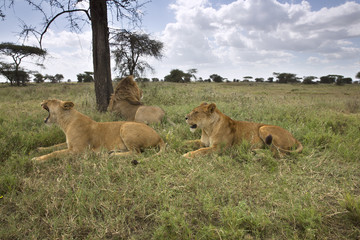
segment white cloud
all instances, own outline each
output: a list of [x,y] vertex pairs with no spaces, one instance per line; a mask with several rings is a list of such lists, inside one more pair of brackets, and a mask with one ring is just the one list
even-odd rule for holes
[[[25,59],[23,67],[38,71],[44,75],[47,74],[54,75],[58,73],[64,74],[65,80],[70,79],[76,82],[76,75],[85,71],[92,71],[92,53],[91,46],[92,36],[90,31],[78,34],[76,33],[66,31],[56,32],[49,30],[44,37],[42,45],[49,52],[44,63],[45,69],[34,67],[30,58]],[[36,45],[37,43],[36,39],[32,38],[26,43],[30,45]]]
[[163,32],[161,40],[165,43],[166,51],[166,60],[171,68],[179,68],[183,66],[216,68],[240,65],[238,67],[256,64],[278,67],[279,64],[290,63],[298,58],[297,54],[308,54],[302,64],[330,64],[335,60],[354,60],[358,59],[360,48],[359,44],[360,30],[360,4],[353,2],[347,2],[337,7],[329,8],[323,8],[318,11],[312,11],[309,2],[303,0],[300,4],[288,3],[283,4],[276,0],[254,0],[248,1],[238,0],[218,8],[212,7],[211,2],[206,0],[179,0],[169,7],[174,11],[176,22],[168,24]]

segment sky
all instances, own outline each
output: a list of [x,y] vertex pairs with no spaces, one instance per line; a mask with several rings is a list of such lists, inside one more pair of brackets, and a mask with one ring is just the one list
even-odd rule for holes
[[[311,76],[321,77],[330,74],[336,74],[355,79],[355,75],[360,71],[360,0],[347,1],[333,0],[310,0],[306,1],[296,0],[153,0],[140,9],[143,16],[141,31],[148,33],[151,37],[164,43],[163,59],[147,59],[156,72],[147,72],[144,77],[162,79],[173,69],[179,69],[185,72],[190,69],[197,69],[196,76],[206,79],[212,74],[217,74],[230,80],[237,79],[242,80],[244,76],[251,76],[255,79],[273,77],[274,72],[295,73],[298,77]],[[48,51],[49,57],[44,61],[45,69],[32,65],[33,59],[26,59],[22,66],[46,74],[54,75],[60,72],[67,79],[76,81],[76,75],[85,71],[92,71],[91,30],[90,25],[85,25],[80,33],[71,32],[64,18],[59,18],[50,28],[43,39],[43,47]],[[0,42],[9,42],[22,43],[17,36],[20,31],[21,21],[34,26],[39,26],[42,21],[41,15],[23,1],[17,0],[14,7],[6,8],[4,21],[0,21]],[[126,22],[113,22],[110,16],[109,21],[112,28],[127,28]],[[31,37],[25,44],[30,45],[37,43]],[[112,62],[113,78],[118,75]]]

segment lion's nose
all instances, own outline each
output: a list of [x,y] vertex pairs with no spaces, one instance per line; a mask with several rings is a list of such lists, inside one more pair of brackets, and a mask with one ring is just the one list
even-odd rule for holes
[[185,120],[188,120],[188,117],[186,115]]

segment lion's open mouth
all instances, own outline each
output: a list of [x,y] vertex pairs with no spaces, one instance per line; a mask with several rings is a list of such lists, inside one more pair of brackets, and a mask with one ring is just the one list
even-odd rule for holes
[[190,131],[193,132],[197,129],[197,124],[194,124],[190,126]]
[[48,119],[49,121],[50,115],[50,111],[47,105],[42,105],[43,109],[46,109],[44,110],[48,111],[49,114],[47,118],[44,119],[44,123],[47,123]]

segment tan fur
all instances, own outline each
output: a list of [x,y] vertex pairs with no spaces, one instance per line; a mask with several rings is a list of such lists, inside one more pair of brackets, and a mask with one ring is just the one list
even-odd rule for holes
[[66,136],[66,143],[56,145],[49,148],[55,148],[68,147],[66,149],[55,151],[49,154],[33,158],[33,160],[38,161],[46,160],[53,157],[71,153],[79,153],[89,149],[97,152],[104,148],[110,151],[115,151],[114,155],[118,155],[122,156],[140,152],[142,149],[159,146],[162,153],[166,145],[159,135],[150,127],[143,123],[131,122],[96,122],[87,116],[79,112],[73,108],[74,104],[72,102],[57,100],[46,100],[41,103],[42,107],[49,112],[49,116],[45,120],[46,124],[57,123],[64,132]]
[[147,124],[154,123],[160,123],[164,116],[165,116],[165,112],[160,108],[156,106],[144,106],[140,101],[142,97],[142,91],[138,87],[132,76],[128,76],[120,81],[115,90],[114,94],[112,94],[108,108],[109,111],[116,112],[118,113],[128,121],[132,121],[143,122]]
[[[303,148],[300,142],[293,137],[290,132],[280,127],[276,126],[250,122],[233,120],[219,111],[214,103],[211,104],[203,103],[186,116],[186,121],[190,126],[190,131],[195,131],[196,127],[202,129],[202,135],[200,140],[190,141],[192,143],[196,144],[200,149],[186,153],[182,156],[189,158],[192,158],[213,152],[218,151],[224,147],[229,147],[233,145],[238,144],[245,140],[250,143],[253,149],[263,148],[268,140],[272,139],[269,144],[274,155],[278,156],[282,156],[286,153],[293,152],[301,152]],[[292,152],[293,147],[298,148]]]

